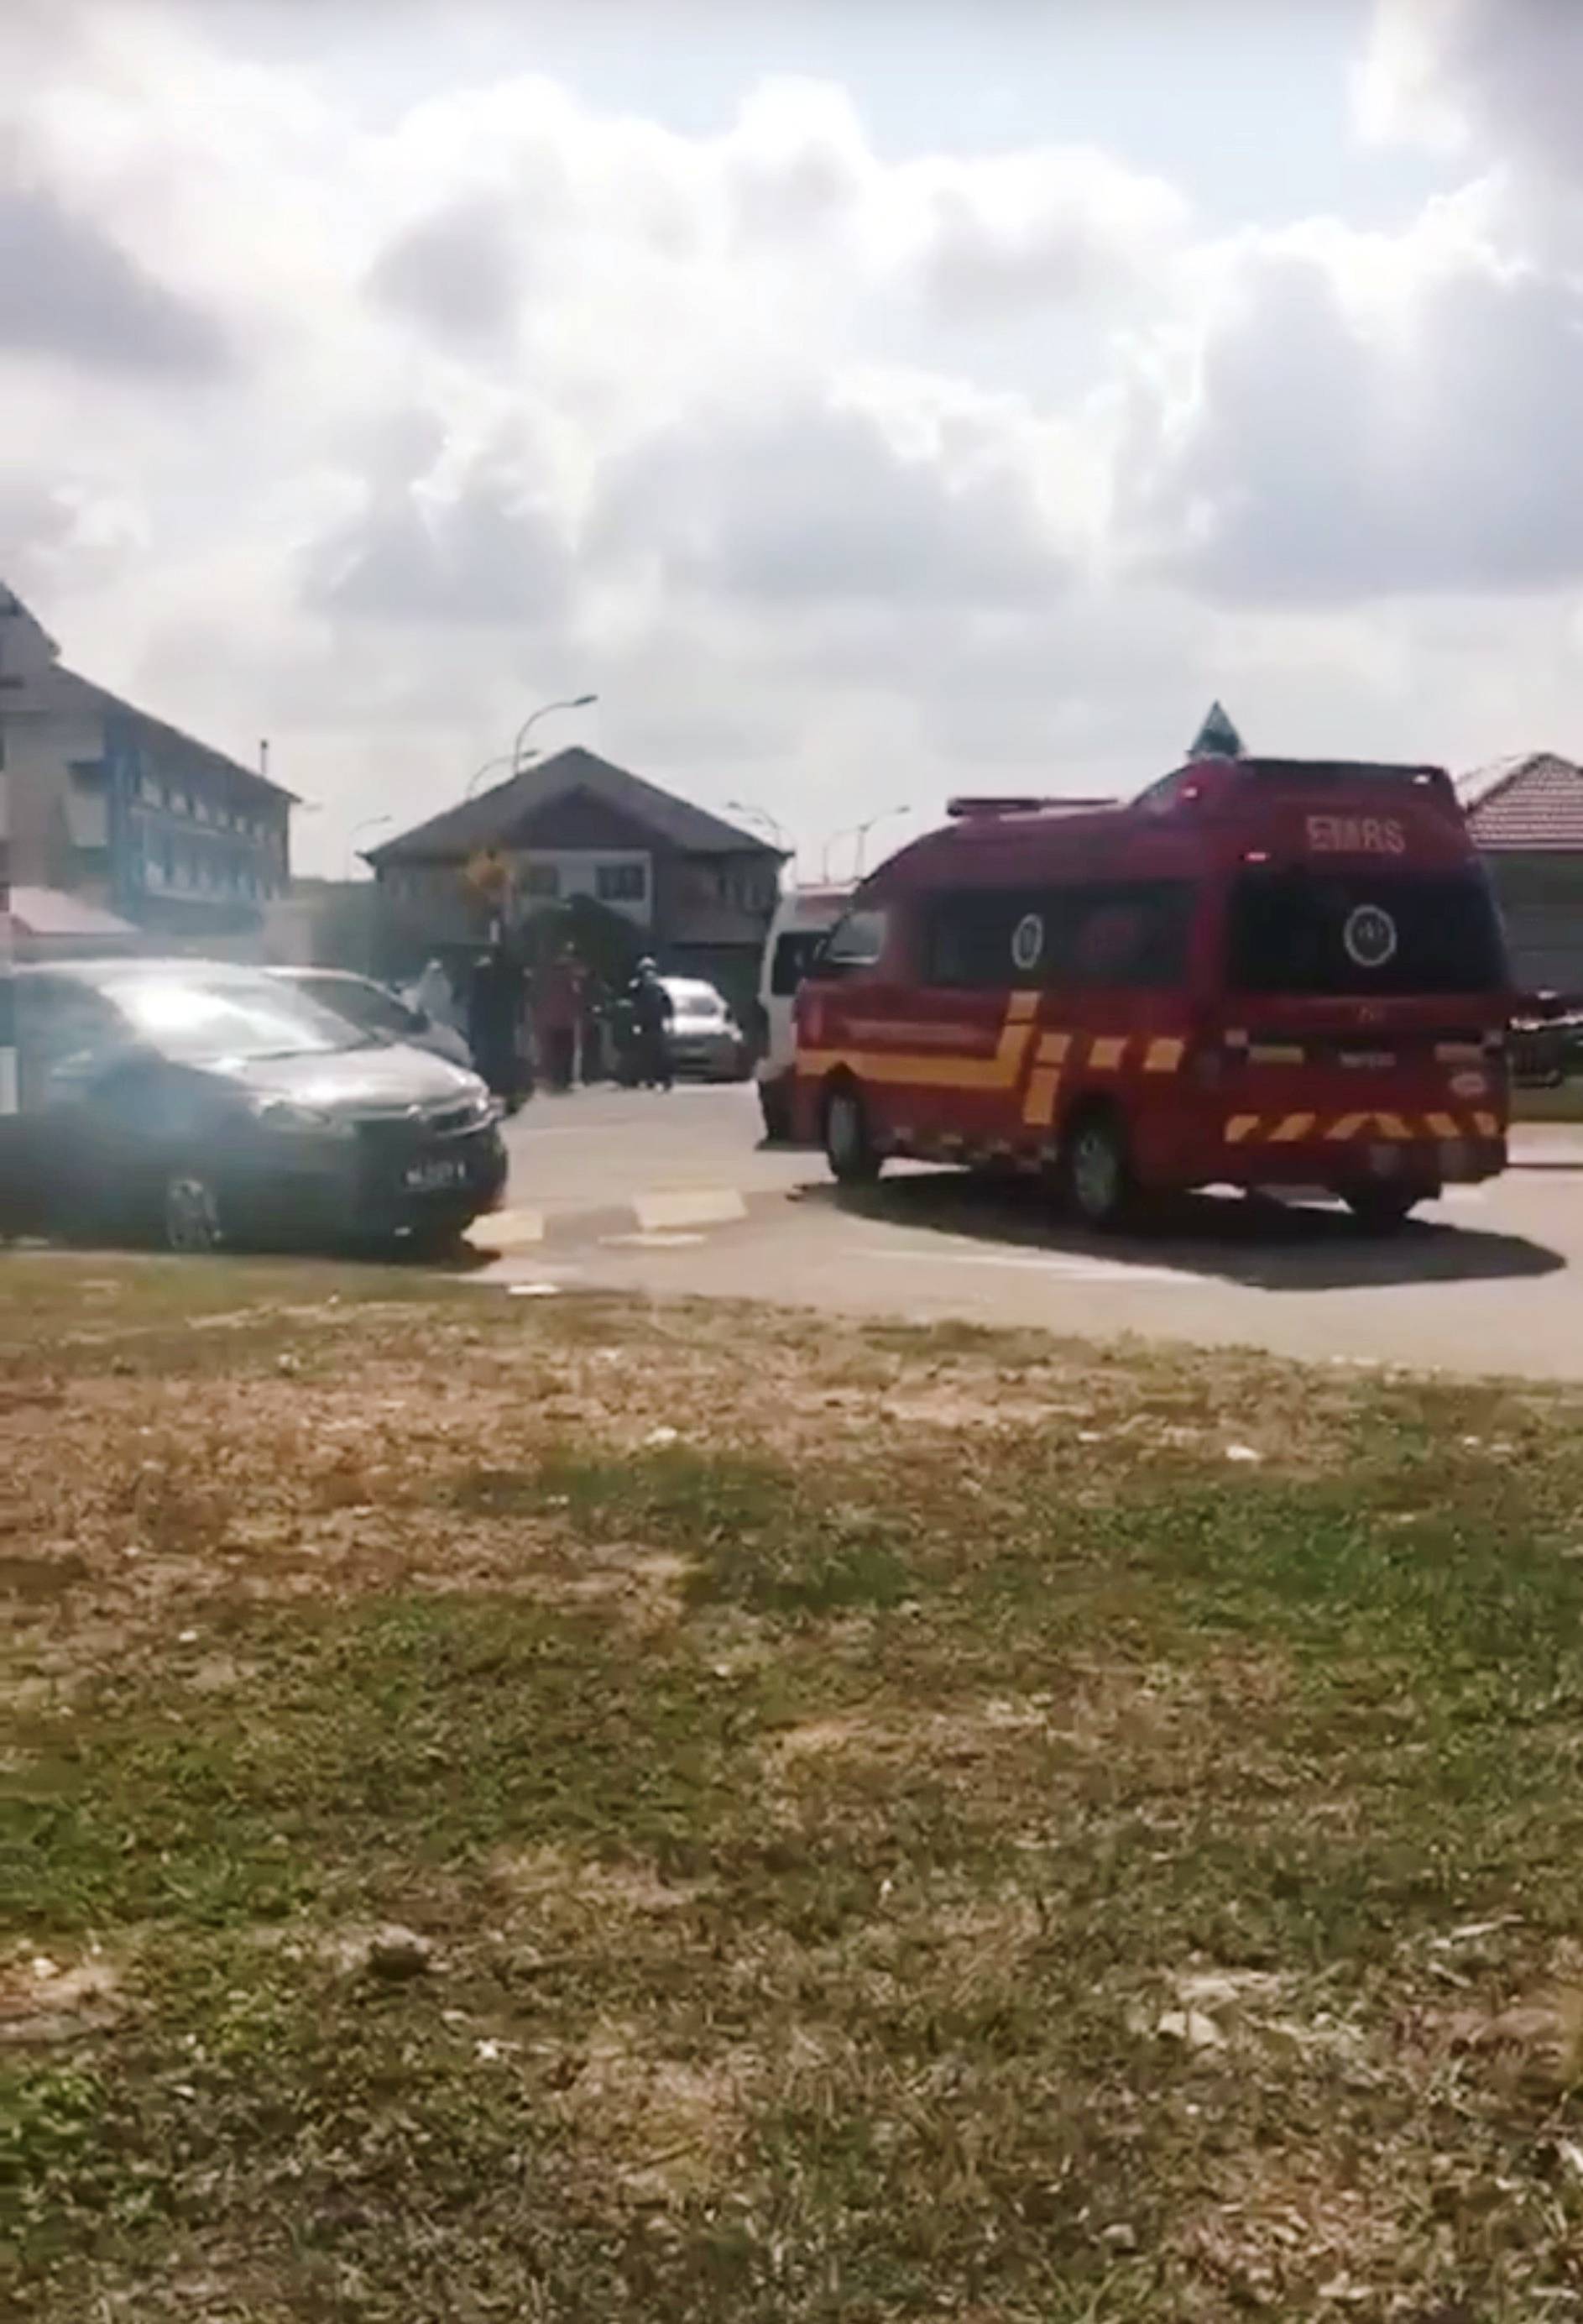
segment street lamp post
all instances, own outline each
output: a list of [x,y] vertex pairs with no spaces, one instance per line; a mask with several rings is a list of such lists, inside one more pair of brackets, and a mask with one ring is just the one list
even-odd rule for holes
[[471,799],[483,778],[497,768],[514,766],[513,754],[497,754],[483,763],[469,779],[464,794],[465,799]]
[[787,856],[795,858],[796,852],[786,829],[776,817],[761,807],[737,799],[729,799],[726,803],[727,810],[744,816],[763,825],[771,835],[775,843]]
[[878,825],[887,820],[906,816],[912,812],[910,806],[904,805],[879,811],[861,822],[836,832],[824,844],[822,877],[828,882],[830,876],[830,859],[832,851],[842,839],[855,839],[854,878],[859,881],[863,877],[867,836]]
[[363,819],[353,827],[347,842],[345,862],[345,877],[349,882],[354,878],[354,863],[357,840],[364,833],[389,825],[394,818],[389,812]]
[[540,719],[557,711],[579,709],[594,706],[599,700],[596,694],[589,693],[579,696],[556,701],[543,706],[529,715],[519,731],[511,755],[514,770],[521,760],[529,734],[533,727]]

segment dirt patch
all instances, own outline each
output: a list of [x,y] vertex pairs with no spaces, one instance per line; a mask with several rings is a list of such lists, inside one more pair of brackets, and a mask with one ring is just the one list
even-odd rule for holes
[[621,2187],[630,2200],[667,2205],[697,2199],[716,2189],[734,2172],[759,2073],[756,2055],[743,2047],[710,2059],[683,2059],[658,2052],[634,2026],[608,2022],[598,2027],[586,2047],[584,2063],[562,2101],[561,2110],[584,2143],[612,2163]]
[[96,1951],[71,1963],[41,1954],[21,1955],[0,1966],[0,2043],[26,2047],[68,2044],[107,2031],[117,2023],[124,2010],[119,1970],[108,1959]]
[[663,1878],[650,1865],[581,1858],[562,1849],[547,1846],[526,1850],[502,1850],[492,1858],[489,1875],[492,1888],[504,1902],[561,1920],[602,1921],[611,1916],[647,1919],[673,1914],[687,1907],[706,1891],[704,1883],[676,1883]]

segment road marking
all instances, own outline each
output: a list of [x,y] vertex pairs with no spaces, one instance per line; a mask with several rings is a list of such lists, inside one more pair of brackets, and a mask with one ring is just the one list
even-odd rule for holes
[[742,1194],[735,1189],[696,1188],[659,1191],[636,1196],[632,1204],[639,1227],[645,1234],[734,1222],[746,1218],[748,1206]]
[[654,1231],[623,1233],[602,1237],[601,1241],[603,1247],[652,1250],[665,1250],[702,1245],[707,1239],[702,1232]]
[[484,1214],[474,1222],[466,1239],[478,1250],[500,1253],[523,1249],[544,1241],[545,1220],[542,1212],[525,1208],[512,1208]]
[[1190,1271],[1154,1266],[1057,1254],[1017,1255],[1000,1253],[922,1252],[916,1250],[867,1246],[853,1255],[859,1258],[920,1267],[937,1266],[973,1267],[1043,1273],[1063,1281],[1122,1284],[1142,1282],[1168,1284],[1177,1287],[1201,1286],[1204,1278]]

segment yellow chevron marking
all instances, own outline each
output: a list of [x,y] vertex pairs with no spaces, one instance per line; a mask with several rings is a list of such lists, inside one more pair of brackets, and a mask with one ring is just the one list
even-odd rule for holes
[[1026,1125],[1048,1129],[1053,1124],[1060,1073],[1049,1067],[1035,1067],[1030,1077],[1023,1111],[1023,1120]]
[[1245,1142],[1256,1133],[1259,1127],[1259,1117],[1243,1115],[1228,1119],[1225,1130],[1225,1139],[1228,1144],[1234,1145]]
[[1310,1136],[1315,1128],[1316,1117],[1313,1113],[1294,1113],[1284,1116],[1271,1134],[1270,1143],[1287,1144],[1299,1142]]
[[1034,991],[1014,992],[1009,998],[1007,1020],[1008,1024],[1020,1023],[1034,1018],[1036,1013],[1039,996]]
[[1359,1112],[1340,1117],[1324,1134],[1328,1142],[1347,1142],[1356,1138],[1364,1127],[1369,1117]]
[[1412,1142],[1414,1133],[1400,1116],[1390,1113],[1381,1113],[1373,1116],[1381,1139],[1393,1142]]
[[1121,1066],[1127,1046],[1126,1037],[1101,1037],[1091,1039],[1089,1054],[1089,1063],[1093,1069],[1100,1071],[1116,1071]]
[[1480,1111],[1472,1116],[1478,1136],[1486,1139],[1494,1139],[1499,1135],[1499,1124],[1496,1117],[1487,1112]]
[[1249,1062],[1255,1065],[1302,1065],[1305,1061],[1305,1051],[1302,1047],[1293,1045],[1265,1044],[1252,1046],[1248,1052]]
[[1151,1073],[1167,1073],[1178,1070],[1185,1052],[1186,1043],[1180,1038],[1155,1038],[1149,1043],[1145,1059],[1145,1071]]
[[1045,1034],[1039,1040],[1036,1051],[1036,1061],[1040,1065],[1064,1065],[1071,1048],[1072,1038],[1068,1033]]
[[1454,1118],[1443,1112],[1432,1112],[1427,1116],[1428,1128],[1435,1138],[1449,1140],[1455,1140],[1462,1135]]

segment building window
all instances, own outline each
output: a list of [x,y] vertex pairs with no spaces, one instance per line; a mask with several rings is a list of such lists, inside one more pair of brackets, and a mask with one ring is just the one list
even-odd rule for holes
[[560,892],[559,866],[552,862],[529,862],[522,868],[520,885],[524,896],[540,899],[557,899]]
[[595,868],[595,896],[600,902],[607,904],[642,904],[647,900],[648,888],[647,865],[640,862],[600,863]]

